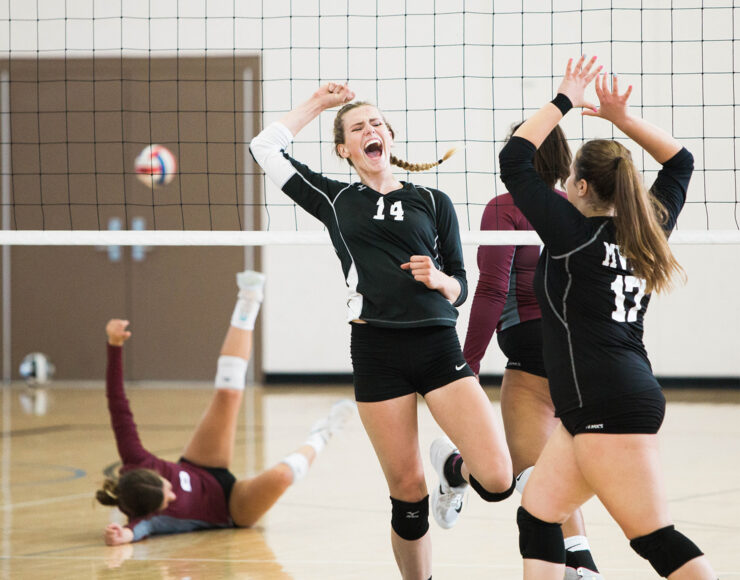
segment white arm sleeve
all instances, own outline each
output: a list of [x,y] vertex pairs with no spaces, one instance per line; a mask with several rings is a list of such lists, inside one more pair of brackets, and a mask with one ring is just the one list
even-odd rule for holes
[[256,136],[252,140],[250,144],[250,150],[257,163],[261,166],[265,173],[281,190],[285,184],[297,171],[289,161],[283,156],[283,152],[291,143],[294,137],[288,128],[278,122],[274,122],[264,129]]

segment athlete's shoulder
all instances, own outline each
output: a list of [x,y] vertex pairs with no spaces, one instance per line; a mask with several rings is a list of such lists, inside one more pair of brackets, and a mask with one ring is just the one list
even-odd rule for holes
[[433,198],[437,199],[444,198],[448,198],[449,196],[440,190],[430,186],[417,184],[413,183],[407,183],[406,185],[423,195],[435,197]]

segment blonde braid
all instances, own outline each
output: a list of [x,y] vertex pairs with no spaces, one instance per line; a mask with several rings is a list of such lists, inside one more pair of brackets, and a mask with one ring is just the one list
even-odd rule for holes
[[435,162],[427,163],[412,163],[398,158],[391,154],[390,159],[390,163],[407,171],[412,172],[425,171],[441,164],[455,154],[457,150],[455,147],[446,152],[442,158]]

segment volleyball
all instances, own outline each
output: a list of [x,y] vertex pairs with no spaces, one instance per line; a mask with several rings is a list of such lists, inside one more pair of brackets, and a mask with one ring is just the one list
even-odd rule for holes
[[135,161],[135,171],[139,180],[148,187],[157,187],[168,184],[172,181],[176,170],[176,163],[174,155],[164,146],[154,144],[145,148],[137,157]]

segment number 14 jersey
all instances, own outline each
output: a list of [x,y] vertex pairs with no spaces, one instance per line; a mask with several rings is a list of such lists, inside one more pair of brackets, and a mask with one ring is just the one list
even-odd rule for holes
[[[325,225],[342,266],[349,293],[347,301],[348,320],[359,319],[378,326],[391,327],[456,326],[457,308],[467,297],[467,285],[457,219],[452,202],[445,194],[437,190],[404,182],[401,189],[383,195],[360,183],[345,183],[327,178],[290,157],[285,151],[294,136],[281,123],[273,123],[252,140],[249,151],[274,183],[295,202]],[[440,293],[415,280],[410,272],[400,268],[413,255],[429,256],[437,268],[458,280],[462,289],[458,298],[453,305]]]

